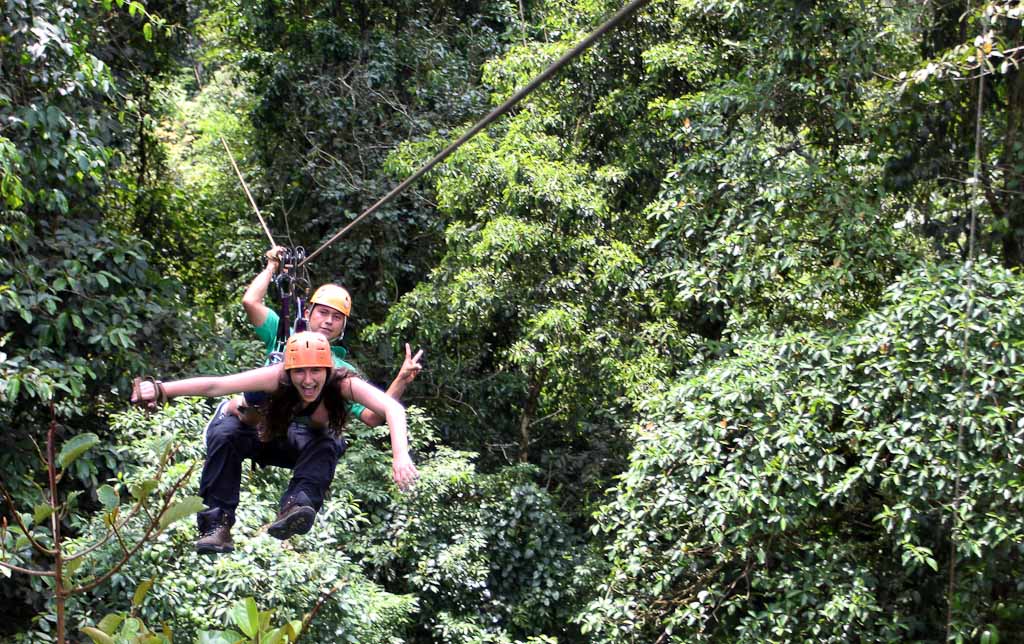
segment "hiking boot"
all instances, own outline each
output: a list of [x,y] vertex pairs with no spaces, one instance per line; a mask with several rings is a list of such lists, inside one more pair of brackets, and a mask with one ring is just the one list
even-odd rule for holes
[[296,497],[290,498],[279,512],[275,520],[267,530],[270,535],[283,541],[296,534],[305,534],[309,532],[313,525],[317,511],[309,503],[308,497],[300,492]]
[[222,521],[213,525],[200,535],[195,544],[196,552],[202,554],[215,554],[228,553],[234,550],[230,531],[231,527],[227,521]]

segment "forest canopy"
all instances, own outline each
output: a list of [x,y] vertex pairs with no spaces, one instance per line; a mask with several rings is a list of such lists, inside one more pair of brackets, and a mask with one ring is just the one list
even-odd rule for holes
[[0,600],[0,642],[248,641],[371,642],[1010,642],[1024,638],[1024,365],[1024,79],[1020,0],[875,4],[851,0],[651,0],[503,116],[309,262],[309,287],[337,281],[354,297],[343,343],[360,374],[384,388],[402,362],[406,342],[425,351],[424,369],[403,397],[421,482],[407,495],[391,484],[387,430],[351,422],[331,490],[311,533],[281,543],[264,534],[289,471],[246,467],[233,553],[207,558],[193,552],[204,429],[217,401],[184,398],[149,415],[129,405],[132,378],[232,373],[264,362],[240,300],[273,242],[311,253],[626,4],[607,0],[430,2],[6,0],[0,19]]

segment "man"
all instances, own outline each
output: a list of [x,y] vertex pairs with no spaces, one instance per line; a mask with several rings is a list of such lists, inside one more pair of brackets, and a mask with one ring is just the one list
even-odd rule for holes
[[[238,499],[233,473],[239,472],[245,457],[260,465],[277,465],[294,469],[292,479],[280,502],[278,515],[268,529],[269,534],[281,540],[309,531],[333,477],[338,461],[347,447],[344,439],[327,439],[301,422],[294,422],[289,426],[287,440],[270,451],[262,450],[252,444],[252,432],[244,428],[245,410],[225,399],[218,407],[204,434],[204,442],[207,452],[200,484],[200,497],[218,499],[217,507],[211,507],[196,515],[200,537],[196,540],[196,551],[205,554],[232,552],[233,546],[230,532]],[[259,338],[265,343],[267,355],[277,350],[279,315],[263,303],[267,290],[280,265],[281,246],[267,252],[267,266],[251,282],[243,297],[243,307]],[[342,338],[351,310],[351,297],[345,289],[335,284],[325,284],[316,290],[306,309],[307,329],[321,334],[332,342]],[[407,342],[404,364],[385,393],[397,401],[421,370],[422,349],[413,355]],[[352,403],[349,408],[351,415],[370,426],[379,426],[385,419],[363,405]],[[331,351],[334,367],[359,371],[345,360],[347,353],[344,347],[332,343]],[[258,395],[246,394],[244,403],[254,406],[262,402]]]

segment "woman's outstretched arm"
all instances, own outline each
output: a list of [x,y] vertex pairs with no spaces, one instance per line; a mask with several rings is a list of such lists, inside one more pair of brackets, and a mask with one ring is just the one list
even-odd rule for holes
[[283,366],[278,364],[239,373],[222,376],[203,376],[174,381],[159,383],[159,391],[155,382],[141,381],[136,391],[133,391],[132,402],[138,404],[149,404],[155,402],[162,402],[161,398],[170,399],[183,396],[195,396],[214,397],[250,391],[274,392],[278,386]]
[[400,403],[379,389],[353,375],[341,381],[342,393],[345,397],[363,405],[377,414],[385,418],[389,427],[393,461],[393,478],[398,487],[404,491],[418,478],[418,473],[410,457],[405,409]]

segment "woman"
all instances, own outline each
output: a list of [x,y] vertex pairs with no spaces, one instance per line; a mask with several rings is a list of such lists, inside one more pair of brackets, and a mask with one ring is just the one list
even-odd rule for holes
[[281,501],[279,514],[267,531],[280,540],[310,531],[345,445],[341,435],[346,419],[347,401],[356,401],[384,418],[390,428],[394,482],[404,491],[418,476],[409,454],[404,408],[397,401],[345,369],[335,370],[327,337],[315,332],[299,332],[288,339],[283,363],[227,376],[198,377],[163,383],[149,379],[136,381],[131,402],[150,408],[179,396],[218,396],[256,391],[268,393],[269,398],[257,408],[247,407],[241,395],[222,403],[204,433],[207,451],[199,491],[209,509],[197,515],[200,535],[195,548],[202,553],[220,553],[233,551],[230,530],[238,503],[243,461],[248,457],[256,464],[293,468],[293,476]]

